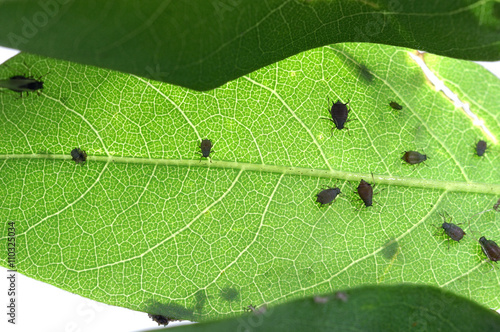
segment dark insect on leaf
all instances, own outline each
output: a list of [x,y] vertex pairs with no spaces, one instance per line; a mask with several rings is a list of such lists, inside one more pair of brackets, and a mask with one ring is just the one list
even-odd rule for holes
[[499,210],[500,204],[500,198],[495,205],[493,207],[494,210],[497,211]]
[[[348,114],[350,111],[347,106],[349,102],[345,103],[346,104],[342,103],[339,99],[337,102],[333,104],[330,110],[329,111],[330,114],[332,119],[326,118],[322,118],[328,120],[334,123],[336,128],[340,130],[344,128],[345,123],[346,123],[348,118]],[[333,127],[332,129],[332,134],[333,132]]]
[[500,249],[498,245],[493,241],[491,240],[487,240],[483,235],[479,240],[480,243],[483,251],[490,261],[492,261],[496,262],[500,260]]
[[329,189],[325,189],[316,195],[318,197],[317,198],[316,202],[320,203],[320,207],[331,204],[335,199],[337,195],[341,193],[339,188],[333,187],[326,187]]
[[[483,236],[481,236],[479,240],[478,240],[484,253],[490,261],[490,263],[492,266],[491,262],[496,262],[500,260],[500,249],[498,245],[493,241],[492,240],[488,240]],[[490,210],[486,210],[475,214],[476,215],[480,215],[487,212],[491,211],[491,208]],[[469,227],[470,231],[474,234],[470,225],[470,220],[472,217],[469,220]]]
[[8,79],[0,80],[0,87],[9,89],[15,92],[21,93],[21,98],[23,92],[30,93],[28,92],[33,92],[38,90],[43,89],[43,82],[35,79],[31,77],[27,77],[20,75],[16,75],[18,76],[13,76]]
[[254,312],[256,311],[256,307],[252,304],[249,305],[245,308],[243,309],[247,312]]
[[444,222],[441,227],[448,236],[453,240],[459,242],[463,237],[463,236],[467,234],[458,226],[452,223],[450,223]]
[[478,156],[483,156],[487,148],[487,143],[485,141],[481,140],[476,144],[476,152]]
[[[450,238],[455,241],[459,242],[463,237],[466,233],[460,227],[455,224],[446,222],[446,219],[444,215],[441,215],[445,221],[443,222],[441,226],[440,226],[449,237]],[[448,240],[448,248],[449,246],[449,238]],[[451,222],[451,218],[450,216],[450,220]]]
[[265,305],[262,306],[257,309],[254,305],[251,304],[245,308],[245,311],[249,312],[253,312],[253,314],[258,315],[260,315],[266,312],[267,310],[267,306]]
[[402,158],[400,158],[406,162],[406,163],[411,164],[418,164],[422,162],[427,160],[427,156],[415,151],[405,151],[405,152]]
[[361,180],[359,186],[358,184],[357,190],[358,194],[363,201],[366,207],[372,206],[373,194],[373,189],[371,185],[362,179]]
[[167,326],[170,320],[166,317],[161,315],[156,315],[148,314],[148,316],[155,322],[159,324],[157,325],[162,325]]
[[[207,139],[203,139],[200,145],[202,156],[200,159],[204,157],[206,158],[210,158],[209,156],[211,151],[212,145],[211,141]],[[210,161],[211,163],[211,160]]]
[[403,106],[400,105],[396,102],[392,101],[389,103],[390,107],[392,107],[394,109],[398,110],[402,110]]
[[81,148],[76,148],[71,151],[72,160],[75,161],[76,164],[81,163],[85,163],[86,161],[87,156],[86,152],[80,149]]

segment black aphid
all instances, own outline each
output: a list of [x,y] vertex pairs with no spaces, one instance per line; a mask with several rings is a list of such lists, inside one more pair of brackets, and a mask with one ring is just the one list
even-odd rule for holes
[[31,77],[27,77],[20,75],[16,75],[18,76],[13,76],[8,79],[0,80],[0,87],[9,89],[15,92],[19,92],[22,98],[23,91],[27,93],[32,92],[43,89],[43,82],[35,79]]
[[318,197],[317,198],[316,202],[320,203],[320,207],[331,204],[335,199],[337,195],[341,193],[339,188],[327,187],[329,189],[325,189],[316,195]]
[[252,305],[247,306],[247,308],[245,308],[245,311],[249,312],[253,312],[255,315],[259,315],[265,313],[267,311],[267,307],[268,306],[264,305],[257,309],[254,305],[250,304]]
[[500,204],[500,198],[495,205],[493,207],[494,210],[497,211],[499,210]]
[[402,110],[403,107],[396,102],[392,101],[389,103],[390,107],[392,107],[394,109],[398,110]]
[[[349,100],[346,104],[342,103],[339,99],[337,102],[333,104],[329,112],[332,118],[332,119],[327,118],[323,118],[333,122],[338,130],[343,129],[346,122],[347,122],[348,114],[350,110],[347,106],[349,104]],[[332,130],[333,132],[333,128],[332,126]]]
[[72,160],[74,160],[76,164],[81,163],[85,163],[87,156],[86,152],[80,149],[80,148],[76,148],[71,151]]
[[162,325],[167,326],[170,320],[166,317],[162,315],[156,315],[148,314],[148,316],[155,322],[159,324],[157,325]]
[[481,140],[476,144],[476,152],[478,156],[483,156],[487,148],[487,143],[485,141]]
[[[210,158],[209,156],[211,151],[212,145],[211,141],[207,139],[203,139],[200,145],[202,156],[200,159],[204,157],[206,158]],[[210,161],[211,163],[211,160]]]
[[357,188],[357,190],[358,194],[363,201],[366,207],[372,206],[373,193],[373,189],[371,185],[362,179],[361,179],[360,183]]
[[243,309],[247,312],[255,312],[256,308],[253,304],[248,305],[246,308]]
[[496,262],[500,260],[500,249],[498,245],[493,241],[491,240],[487,240],[483,235],[479,240],[480,243],[483,251],[490,261],[492,261]]
[[459,242],[463,237],[463,236],[467,234],[458,226],[452,223],[442,222],[444,223],[440,226],[448,236],[453,240]]
[[427,156],[415,151],[405,151],[405,152],[402,158],[400,158],[406,162],[406,163],[411,164],[418,164],[422,162],[427,160]]
[[[458,226],[455,224],[446,222],[446,219],[444,215],[441,215],[445,221],[443,222],[441,226],[440,226],[449,237],[450,238],[455,241],[459,242],[463,237],[463,236],[467,234]],[[449,245],[449,238],[448,240],[448,247]],[[450,220],[451,222],[451,217]]]
[[[500,260],[500,249],[498,245],[493,241],[491,240],[487,240],[483,235],[479,240],[482,250],[487,257],[490,261],[496,262]],[[480,215],[489,211],[491,211],[491,208],[490,210],[486,210],[476,214],[476,215]],[[472,233],[474,233],[471,228],[470,225],[470,220],[472,217],[469,220],[469,228]]]

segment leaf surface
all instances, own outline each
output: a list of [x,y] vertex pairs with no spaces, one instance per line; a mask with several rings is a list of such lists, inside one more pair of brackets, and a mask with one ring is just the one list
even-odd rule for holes
[[334,43],[349,42],[379,43],[412,48],[456,58],[487,61],[500,60],[500,3],[493,0],[446,0],[419,2],[385,0],[333,1],[311,0],[186,0],[166,1],[162,0],[136,1],[110,0],[103,2],[93,2],[86,0],[65,0],[39,1],[19,0],[0,2],[0,20],[4,32],[0,34],[0,44],[27,52],[125,72],[198,90],[208,90],[265,66],[306,50]]
[[[273,305],[297,298],[364,284],[412,282],[439,286],[471,298],[493,308],[500,308],[499,272],[488,265],[478,243],[479,236],[500,241],[500,213],[489,211],[500,196],[499,111],[499,80],[474,63],[426,55],[422,57],[441,80],[470,105],[471,112],[484,122],[481,128],[426,78],[411,50],[386,46],[346,44],[311,50],[262,69],[209,92],[198,92],[117,72],[22,54],[0,68],[0,78],[27,72],[35,76],[46,74],[43,93],[20,97],[12,91],[0,92],[0,219],[16,223],[16,268],[23,274],[99,301],[148,312],[162,311],[174,318],[202,320],[241,313],[247,305]],[[331,131],[332,123],[325,120],[330,105],[339,99],[350,104],[348,129]],[[462,241],[449,243],[438,228],[446,211],[468,233]],[[375,185],[374,206],[365,208],[355,192],[361,178]],[[338,186],[342,192],[332,205],[320,208],[314,200],[324,186]],[[401,159],[404,151],[417,150],[429,156],[424,165],[405,165]],[[75,165],[69,153],[76,146],[88,152],[87,164]],[[210,162],[201,158],[199,143],[207,137],[214,144]],[[490,146],[483,157],[474,156],[477,140],[485,139]],[[8,227],[1,228],[0,246],[6,247]],[[390,107],[391,100],[403,106],[401,112]],[[1,264],[7,266],[7,258],[2,255]]]

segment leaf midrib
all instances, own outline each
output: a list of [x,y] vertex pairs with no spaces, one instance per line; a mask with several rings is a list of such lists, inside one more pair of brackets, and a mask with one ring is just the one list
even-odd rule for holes
[[[307,176],[319,178],[323,178],[338,179],[348,181],[359,181],[362,179],[369,179],[371,183],[406,187],[444,190],[450,192],[457,192],[478,193],[500,195],[500,184],[465,182],[443,181],[431,179],[419,179],[410,177],[375,174],[367,173],[361,173],[332,170],[262,164],[256,164],[233,161],[217,161],[181,159],[159,159],[130,157],[102,156],[87,156],[87,162],[97,162],[105,164],[135,164],[157,166],[172,166],[194,168],[198,167],[239,170],[290,175]],[[5,154],[0,156],[0,160],[51,160],[72,161],[71,155],[49,154]],[[414,167],[421,167],[423,166],[417,165]]]

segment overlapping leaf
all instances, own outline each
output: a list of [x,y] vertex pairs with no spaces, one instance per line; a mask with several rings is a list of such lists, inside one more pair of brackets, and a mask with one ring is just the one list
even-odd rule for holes
[[175,329],[186,332],[193,331],[233,331],[250,330],[262,332],[267,331],[342,331],[400,331],[416,329],[430,331],[495,331],[500,329],[500,316],[491,310],[480,306],[468,300],[432,287],[409,285],[398,285],[396,286],[375,286],[361,287],[339,292],[301,299],[270,308],[263,306],[255,308],[250,307],[250,313],[241,317],[180,327]]
[[[200,320],[241,313],[248,304],[277,304],[291,299],[369,283],[415,282],[441,286],[496,308],[500,307],[498,271],[488,266],[475,236],[483,235],[494,240],[500,240],[500,213],[475,214],[491,208],[500,197],[498,100],[499,80],[473,63],[426,56],[432,69],[484,122],[488,135],[427,80],[407,49],[370,45],[345,45],[312,50],[257,71],[210,92],[201,93],[124,74],[32,56],[18,56],[0,71],[2,77],[26,72],[25,62],[33,76],[46,74],[44,92],[19,99],[18,94],[8,91],[1,93],[0,126],[0,219],[15,222],[17,235],[17,269],[24,274],[99,301],[177,318]],[[328,101],[350,100],[351,114],[346,130],[329,131],[333,124],[320,118],[328,115]],[[447,211],[468,233],[460,243],[450,243],[433,227],[443,221],[437,213]],[[354,191],[361,178],[376,184],[375,206],[365,209]],[[318,208],[314,198],[322,186],[340,186],[342,193],[330,207]],[[429,155],[426,164],[413,166],[401,164],[404,150],[417,150]],[[199,143],[205,137],[213,141],[212,163],[200,160]],[[74,165],[69,152],[79,146],[90,155],[85,165]],[[474,156],[474,143],[485,138],[490,146],[484,157]],[[401,112],[388,107],[391,100],[403,105]],[[7,233],[3,225],[0,241],[4,247]],[[467,230],[469,217],[476,233]]]
[[500,60],[500,4],[494,0],[447,0],[416,2],[397,0],[351,1],[293,0],[186,0],[166,1],[162,0],[136,1],[111,0],[96,3],[85,0],[52,0],[35,2],[28,0],[0,1],[0,21],[2,25],[0,44],[32,53],[121,71],[198,90],[207,90],[260,68],[300,52],[329,44],[344,42],[371,42],[413,48],[456,58],[475,60]]

